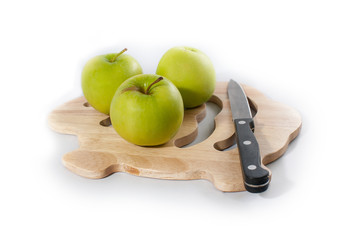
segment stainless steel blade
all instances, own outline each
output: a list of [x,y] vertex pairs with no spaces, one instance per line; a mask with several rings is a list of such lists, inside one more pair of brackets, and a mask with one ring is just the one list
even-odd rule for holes
[[252,114],[250,108],[246,95],[243,89],[236,81],[232,80],[230,80],[228,84],[228,86],[227,90],[231,108],[232,116],[233,120],[238,119],[248,118],[252,118]]

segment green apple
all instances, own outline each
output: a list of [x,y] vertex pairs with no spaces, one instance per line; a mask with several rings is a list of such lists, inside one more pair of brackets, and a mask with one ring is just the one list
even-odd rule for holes
[[184,113],[184,108],[181,94],[171,81],[158,75],[152,74],[141,74],[128,79],[120,85],[113,97],[110,109],[110,117],[113,127],[120,136],[131,143],[142,146],[154,146],[163,144],[169,141],[177,132],[182,124]]
[[196,107],[206,102],[213,94],[215,87],[216,79],[214,67],[211,61],[204,53],[197,49],[189,47],[175,47],[168,50],[162,57],[157,68],[156,73],[167,78],[172,81],[179,90],[182,96],[185,108],[191,108]]
[[111,53],[113,54],[99,55],[89,60],[83,68],[81,84],[84,95],[90,105],[100,112],[105,114],[109,114],[111,101],[115,92],[120,85],[122,83],[127,79],[135,75],[142,74],[142,69],[139,63],[131,56],[123,54],[127,49],[126,49],[117,54]]

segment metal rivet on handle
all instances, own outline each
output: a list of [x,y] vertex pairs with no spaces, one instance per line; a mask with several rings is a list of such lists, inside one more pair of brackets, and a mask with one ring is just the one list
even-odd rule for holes
[[238,122],[238,124],[242,125],[246,123],[247,122],[242,120]]
[[249,165],[247,168],[250,170],[255,170],[257,167],[254,165]]
[[247,140],[242,143],[245,145],[250,145],[251,143],[251,141]]

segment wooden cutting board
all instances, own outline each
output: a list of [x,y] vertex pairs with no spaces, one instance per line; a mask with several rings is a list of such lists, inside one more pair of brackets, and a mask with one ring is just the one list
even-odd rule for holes
[[[204,141],[189,147],[181,148],[193,141],[197,135],[197,125],[206,115],[206,109],[205,104],[195,109],[186,110],[183,123],[177,135],[166,144],[156,147],[142,147],[131,144],[120,137],[111,126],[107,115],[98,112],[87,103],[83,96],[70,101],[52,111],[49,117],[49,124],[54,131],[62,133],[77,135],[79,142],[79,149],[68,153],[63,156],[62,162],[68,169],[77,174],[89,178],[103,178],[115,172],[125,172],[135,175],[152,178],[186,180],[197,179],[207,179],[212,182],[217,189],[227,192],[240,191],[245,191],[239,156],[237,147],[227,151],[221,151],[235,144],[235,137],[229,102],[227,94],[227,82],[217,82],[216,89],[210,101],[218,105],[222,109],[215,118],[215,128],[212,134]],[[289,144],[299,133],[301,126],[301,118],[298,112],[284,104],[273,101],[254,88],[242,84],[253,109],[257,112],[254,118],[255,126],[254,132],[259,144],[263,166],[279,158],[286,150]]]

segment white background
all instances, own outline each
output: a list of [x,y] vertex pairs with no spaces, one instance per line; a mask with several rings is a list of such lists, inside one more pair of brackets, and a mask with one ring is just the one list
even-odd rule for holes
[[[1,108],[0,239],[266,239],[360,239],[360,169],[360,124],[361,36],[361,3],[357,1],[187,1],[117,1],[0,1],[0,44]],[[61,160],[62,155],[79,147],[76,137],[58,134],[50,130],[47,123],[47,116],[55,107],[82,94],[80,86],[80,73],[85,62],[95,55],[119,51],[127,46],[128,53],[139,61],[145,73],[154,73],[159,59],[166,50],[176,45],[187,45],[200,49],[211,58],[216,69],[218,82],[232,78],[258,89],[273,99],[287,104],[298,110],[303,118],[303,127],[300,135],[291,145],[284,156],[269,166],[274,175],[269,190],[261,194],[239,193],[223,193],[215,189],[211,183],[205,180],[189,181],[172,181],[143,178],[121,173],[99,180],[91,180],[77,176],[63,167]]]

